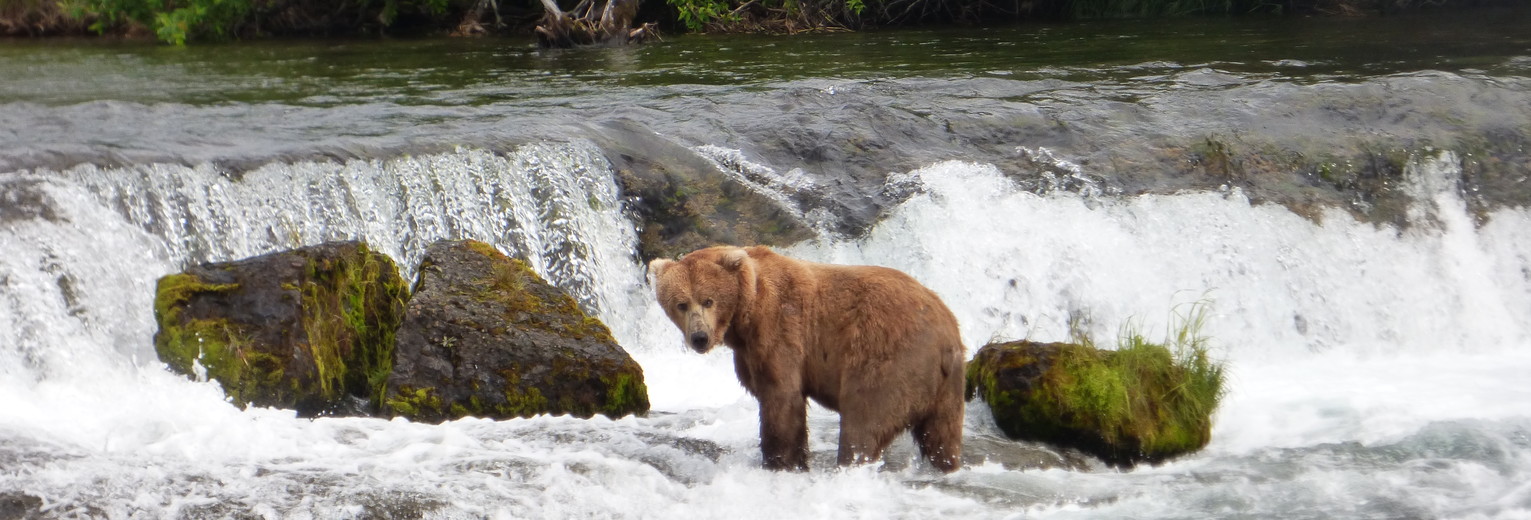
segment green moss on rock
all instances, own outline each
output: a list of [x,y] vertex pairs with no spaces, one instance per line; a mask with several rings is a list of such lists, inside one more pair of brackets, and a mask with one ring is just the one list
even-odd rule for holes
[[1222,366],[1210,360],[1199,339],[1191,336],[1191,343],[1177,343],[1175,350],[1131,334],[1114,350],[1096,349],[1086,341],[1079,343],[1038,343],[1025,341],[985,345],[967,367],[968,396],[980,395],[989,405],[998,425],[1009,437],[1079,448],[1117,466],[1130,466],[1139,462],[1155,462],[1203,448],[1211,439],[1211,418],[1224,392]]
[[638,411],[646,410],[650,407],[646,386],[641,377],[628,372],[623,372],[601,379],[606,387],[605,406],[597,412],[612,417],[620,417]]
[[199,364],[209,379],[218,381],[234,404],[294,408],[302,415],[367,413],[354,407],[349,395],[379,401],[392,364],[393,337],[401,319],[407,291],[392,261],[357,242],[339,242],[280,252],[233,262],[200,265],[162,278],[156,288],[155,313],[159,329],[154,339],[159,357],[176,372],[197,377]]
[[519,325],[533,327],[573,339],[593,339],[615,343],[607,327],[597,319],[586,314],[572,297],[562,291],[555,290],[522,260],[506,256],[489,244],[467,239],[464,246],[491,259],[492,276],[476,297],[482,300],[494,300],[504,304],[506,320]]
[[181,310],[194,298],[200,296],[218,297],[240,289],[240,285],[233,283],[209,283],[194,274],[180,273],[161,278],[157,283],[155,313],[160,329],[155,338],[156,352],[162,361],[179,373],[195,375],[199,366],[209,380],[218,381],[231,401],[243,407],[250,402],[284,402],[290,400],[297,386],[286,379],[286,364],[271,354],[252,348],[252,340],[243,327],[222,317],[184,318]]
[[389,405],[394,414],[429,423],[471,415],[498,419],[562,413],[586,418],[600,413],[614,418],[647,411],[649,405],[641,367],[618,345],[602,321],[585,313],[570,295],[543,280],[524,261],[506,256],[488,244],[471,240],[438,242],[427,249],[406,318],[398,334],[395,369],[389,380],[394,386],[433,387],[444,406],[421,413]]
[[394,393],[386,402],[386,406],[398,415],[407,417],[436,414],[440,414],[443,408],[441,399],[435,395],[435,390],[431,388],[419,388],[404,386],[397,389]]
[[497,406],[495,411],[502,417],[531,417],[543,413],[547,413],[549,409],[548,399],[543,395],[540,388],[533,386],[522,388],[518,386],[507,385],[504,394],[505,402]]
[[307,259],[300,287],[304,327],[309,351],[318,373],[321,391],[326,399],[337,399],[344,393],[367,397],[377,402],[383,397],[387,378],[392,369],[395,334],[401,321],[408,290],[394,263],[385,256],[371,252],[365,244],[359,244],[355,254],[331,257],[312,257]]
[[190,299],[199,294],[220,294],[238,289],[238,284],[218,284],[208,283],[193,274],[180,273],[163,277],[157,282],[155,304],[155,316],[161,332],[155,338],[156,352],[162,360],[178,372],[188,374],[193,373],[193,364],[209,346],[220,351],[238,334],[228,323],[217,320],[194,320],[189,323],[182,323],[181,309]]

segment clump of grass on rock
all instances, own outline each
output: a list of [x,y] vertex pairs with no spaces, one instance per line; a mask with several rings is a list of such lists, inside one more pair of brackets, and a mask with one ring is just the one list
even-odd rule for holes
[[1088,335],[1077,333],[1070,343],[1006,342],[983,346],[967,368],[968,398],[979,395],[987,402],[1000,428],[1012,438],[1080,449],[1118,467],[1130,467],[1141,462],[1155,463],[1203,448],[1210,441],[1212,416],[1226,391],[1223,364],[1210,358],[1206,338],[1199,334],[1205,320],[1205,305],[1197,304],[1171,328],[1173,332],[1162,344],[1148,341],[1136,330],[1125,328],[1115,349],[1099,349]]

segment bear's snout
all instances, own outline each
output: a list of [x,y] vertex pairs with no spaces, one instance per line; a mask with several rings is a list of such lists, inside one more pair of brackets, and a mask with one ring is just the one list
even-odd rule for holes
[[705,331],[694,331],[689,336],[689,340],[693,348],[699,352],[704,353],[708,350],[709,344],[709,334]]

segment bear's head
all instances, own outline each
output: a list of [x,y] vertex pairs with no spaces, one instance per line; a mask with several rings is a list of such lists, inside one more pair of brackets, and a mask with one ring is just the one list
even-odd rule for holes
[[722,341],[738,311],[753,290],[753,270],[747,250],[737,247],[720,246],[700,250],[687,254],[679,260],[657,259],[650,262],[649,267],[659,302],[668,317],[683,333],[688,346],[700,353],[706,353]]

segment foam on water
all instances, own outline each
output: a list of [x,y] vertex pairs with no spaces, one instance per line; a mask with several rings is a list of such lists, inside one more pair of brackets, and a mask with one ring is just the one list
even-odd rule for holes
[[[471,150],[388,161],[270,165],[233,181],[211,167],[155,166],[0,174],[0,267],[0,500],[43,510],[48,516],[336,518],[358,517],[907,518],[952,517],[1524,517],[1531,513],[1531,363],[1531,212],[1503,208],[1475,227],[1456,191],[1457,161],[1450,153],[1417,159],[1408,171],[1417,200],[1414,226],[1404,231],[1359,222],[1334,210],[1315,223],[1279,207],[1253,205],[1237,191],[1119,198],[1066,188],[1037,195],[989,165],[938,163],[896,179],[920,190],[863,238],[800,245],[787,252],[813,260],[888,265],[910,272],[942,295],[959,317],[970,353],[991,338],[1063,339],[1072,315],[1107,339],[1130,321],[1151,335],[1163,333],[1176,306],[1205,299],[1213,311],[1204,330],[1230,365],[1231,391],[1215,422],[1213,443],[1202,453],[1166,465],[1129,471],[1016,468],[1001,462],[1009,449],[1041,450],[999,441],[979,402],[969,409],[970,455],[993,457],[945,477],[915,463],[907,439],[894,446],[886,465],[832,471],[836,416],[820,408],[809,410],[814,472],[779,474],[759,469],[756,405],[736,384],[729,353],[691,354],[651,300],[606,163],[586,144],[533,144],[505,156]],[[166,371],[151,351],[153,280],[190,262],[231,259],[335,238],[364,238],[409,268],[430,240],[475,237],[535,260],[536,268],[599,314],[644,367],[655,411],[645,418],[461,420],[436,426],[371,419],[296,419],[291,411],[234,408],[213,383],[191,381]]]

